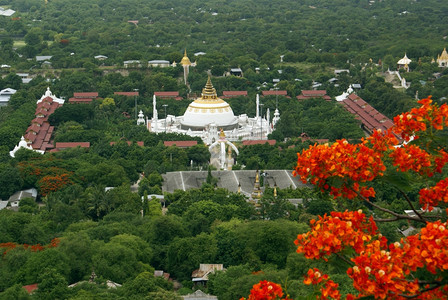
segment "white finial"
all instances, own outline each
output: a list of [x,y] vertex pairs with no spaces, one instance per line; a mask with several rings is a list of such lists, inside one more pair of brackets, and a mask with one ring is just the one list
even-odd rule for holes
[[256,97],[256,119],[258,119],[259,115],[259,94],[257,94]]
[[154,93],[153,98],[153,119],[156,120],[158,119],[158,114],[156,106],[156,96]]

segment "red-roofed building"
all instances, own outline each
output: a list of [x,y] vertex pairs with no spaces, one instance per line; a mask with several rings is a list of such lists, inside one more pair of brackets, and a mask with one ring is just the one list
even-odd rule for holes
[[302,100],[316,98],[322,98],[328,101],[331,101],[331,97],[326,94],[326,90],[302,90],[301,94],[296,97],[298,100]]
[[93,99],[98,98],[98,92],[75,92],[74,95],[75,98],[91,98]]
[[276,144],[276,140],[246,140],[241,142],[243,146],[252,145],[256,145],[260,144],[263,145],[267,143],[272,146]]
[[71,148],[81,147],[82,148],[90,148],[90,142],[57,142],[55,146],[56,149],[61,150]]
[[262,96],[277,96],[275,95],[282,96],[287,96],[287,91],[285,90],[270,90],[268,91],[262,91]]
[[72,103],[80,103],[87,104],[92,102],[93,100],[98,98],[98,92],[76,92],[73,97],[69,99],[69,102]]
[[247,97],[248,94],[247,91],[223,91],[223,94],[221,98],[225,98],[238,97],[242,96]]
[[385,131],[393,126],[393,122],[388,118],[379,112],[365,101],[361,98],[355,94],[350,94],[346,99],[341,102],[344,107],[348,111],[354,115],[362,124],[363,129],[370,134],[375,130],[380,129]]
[[114,95],[119,95],[131,97],[132,96],[139,96],[139,94],[136,90],[135,92],[114,92]]
[[198,142],[196,141],[164,141],[164,145],[168,147],[171,146],[175,146],[181,148],[186,148],[194,146],[198,144]]
[[157,98],[168,99],[166,98],[171,98],[177,100],[182,100],[182,97],[179,96],[179,92],[177,91],[160,91],[158,92],[154,92],[154,94]]

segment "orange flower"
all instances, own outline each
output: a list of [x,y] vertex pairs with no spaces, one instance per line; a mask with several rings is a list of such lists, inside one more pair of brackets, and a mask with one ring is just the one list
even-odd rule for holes
[[[251,290],[248,300],[269,300],[282,299],[281,297],[283,296],[283,293],[281,285],[271,282],[264,280],[265,281],[261,281],[257,284],[255,284]],[[242,298],[240,299],[244,299],[246,298]],[[284,299],[288,299],[286,298],[282,298]]]

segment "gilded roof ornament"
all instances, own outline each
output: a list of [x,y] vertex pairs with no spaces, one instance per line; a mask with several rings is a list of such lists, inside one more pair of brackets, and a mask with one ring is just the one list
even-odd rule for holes
[[191,65],[191,61],[189,59],[187,55],[186,48],[184,52],[184,56],[181,61],[182,62],[180,62],[182,66],[189,66]]

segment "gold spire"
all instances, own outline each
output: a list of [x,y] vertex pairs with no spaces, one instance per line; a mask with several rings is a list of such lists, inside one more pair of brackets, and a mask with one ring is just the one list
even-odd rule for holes
[[254,189],[251,196],[253,200],[254,199],[260,199],[262,195],[262,193],[260,185],[259,174],[259,170],[257,170],[256,173],[255,181],[254,185]]
[[186,48],[184,52],[184,56],[181,61],[182,62],[180,62],[182,66],[189,66],[191,65],[191,61],[189,59],[187,55]]
[[446,50],[446,48],[443,49],[445,50],[443,50],[441,55],[440,55],[439,59],[446,60],[448,60],[448,54]]
[[202,99],[218,99],[217,95],[216,90],[213,86],[211,82],[211,78],[209,74],[207,82],[205,86],[202,91]]
[[225,138],[225,134],[222,128],[220,130],[220,134],[219,135],[220,139],[224,139]]

